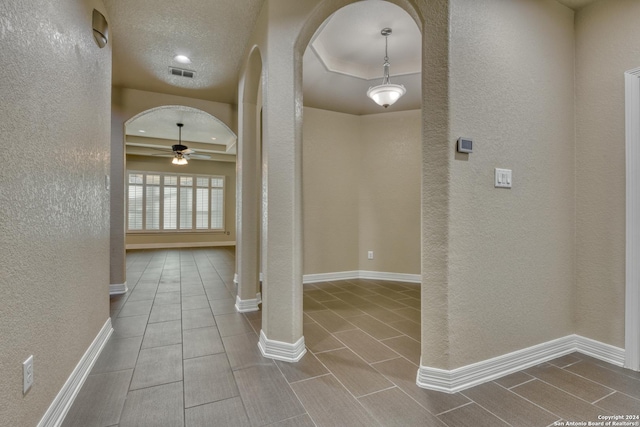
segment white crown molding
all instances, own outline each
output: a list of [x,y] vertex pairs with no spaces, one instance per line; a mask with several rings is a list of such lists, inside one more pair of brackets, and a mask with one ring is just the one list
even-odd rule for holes
[[419,369],[416,382],[419,387],[447,393],[455,393],[473,387],[562,356],[576,351],[622,367],[624,360],[624,350],[613,346],[576,335],[570,335],[561,338],[486,360],[452,370],[444,370],[421,365]]
[[137,244],[126,244],[126,250],[139,249],[165,249],[182,248],[205,247],[235,246],[236,246],[236,241],[223,241],[221,242],[196,242],[190,243],[186,242],[172,243],[159,243]]
[[257,293],[256,298],[247,300],[242,300],[237,294],[235,307],[237,312],[243,313],[246,312],[252,312],[260,310],[258,306],[261,302],[261,293]]
[[126,281],[122,284],[110,284],[109,287],[109,292],[110,296],[112,296],[124,294],[128,292],[127,282]]
[[625,273],[626,277],[625,306],[625,344],[626,354],[625,367],[636,371],[640,370],[640,265],[637,261],[640,254],[640,186],[637,182],[640,178],[640,68],[625,72],[625,119],[626,183],[626,260]]
[[112,333],[114,331],[109,317],[99,332],[76,366],[71,374],[59,392],[38,424],[38,427],[57,427],[61,425],[82,386]]
[[[309,45],[312,52],[327,72],[338,74],[370,82],[383,80],[382,61],[374,67],[370,67],[361,63],[356,63],[348,61],[343,61],[330,54],[330,50],[325,48],[324,44],[321,40],[316,40]],[[411,66],[407,67],[396,63],[392,77],[415,75],[421,74],[421,68],[415,69]]]
[[269,358],[289,362],[298,362],[303,357],[306,352],[305,341],[303,336],[296,342],[292,344],[268,339],[261,329],[260,336],[258,345],[263,356]]
[[303,283],[314,283],[326,281],[333,281],[355,279],[367,279],[416,283],[421,283],[421,275],[419,274],[393,273],[358,270],[356,271],[350,271],[310,274],[303,275]]

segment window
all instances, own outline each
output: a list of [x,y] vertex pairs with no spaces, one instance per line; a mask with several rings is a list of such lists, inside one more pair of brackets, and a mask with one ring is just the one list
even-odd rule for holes
[[225,178],[220,176],[169,174],[154,172],[137,172],[129,171],[127,185],[128,200],[127,211],[127,230],[132,232],[177,231],[224,231],[224,188]]

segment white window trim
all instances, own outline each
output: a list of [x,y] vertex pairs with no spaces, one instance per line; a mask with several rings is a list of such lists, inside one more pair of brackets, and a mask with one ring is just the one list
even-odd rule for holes
[[[126,203],[125,210],[126,234],[143,234],[147,235],[156,234],[226,234],[226,177],[222,175],[192,174],[149,171],[127,170],[126,175],[125,201]],[[191,186],[192,192],[192,228],[186,229],[180,229],[180,205],[179,194],[176,199],[178,204],[176,212],[176,229],[163,229],[164,221],[164,190],[165,186],[164,181],[164,176],[175,176],[179,184],[180,177],[191,177],[193,185]],[[222,180],[222,219],[220,228],[196,229],[196,217],[197,213],[196,204],[196,198],[197,188],[205,188],[197,186],[197,178],[209,178],[208,196],[209,212],[208,217],[209,227],[211,227],[211,205],[212,201],[211,192],[212,188],[211,183],[212,178]],[[143,174],[142,184],[143,188],[142,207],[142,230],[133,230],[129,229],[129,174]],[[146,204],[147,200],[146,195],[147,188],[146,175],[160,175],[160,181],[159,187],[160,191],[160,210],[159,214],[160,218],[160,229],[145,230],[147,213]]]

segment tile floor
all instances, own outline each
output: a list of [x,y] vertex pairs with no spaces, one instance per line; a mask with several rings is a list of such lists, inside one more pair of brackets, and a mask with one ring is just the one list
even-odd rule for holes
[[128,294],[110,300],[114,332],[65,419],[64,427],[195,426],[398,426],[541,427],[560,425],[559,421],[597,421],[599,415],[640,415],[640,375],[576,353],[453,395],[420,389],[414,384],[420,356],[420,286],[413,284],[360,280],[311,284],[304,287],[304,335],[309,352],[297,365],[262,358],[257,346],[261,322],[260,313],[236,314],[234,307],[234,248],[192,249],[186,250],[131,251],[127,256]]

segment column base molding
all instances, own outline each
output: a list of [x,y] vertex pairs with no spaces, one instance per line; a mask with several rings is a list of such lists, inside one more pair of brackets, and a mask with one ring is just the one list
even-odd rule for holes
[[268,339],[262,329],[260,335],[260,339],[258,345],[263,356],[269,358],[289,362],[298,362],[303,357],[306,352],[305,341],[303,336],[296,342],[292,344]]
[[246,312],[251,312],[258,311],[259,307],[258,305],[262,302],[261,297],[261,293],[257,293],[255,299],[244,300],[240,299],[239,294],[236,298],[236,303],[235,305],[236,311],[241,313]]
[[110,284],[109,287],[109,295],[111,296],[124,294],[128,292],[127,282],[122,283],[124,284]]

